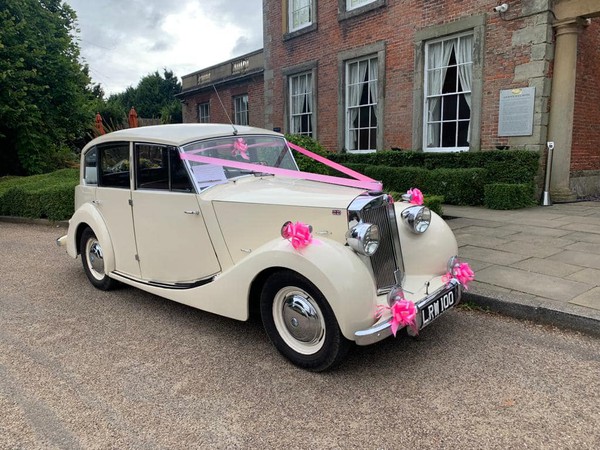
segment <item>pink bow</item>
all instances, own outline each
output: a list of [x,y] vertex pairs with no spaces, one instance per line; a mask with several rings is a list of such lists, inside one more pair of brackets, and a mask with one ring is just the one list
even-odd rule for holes
[[451,279],[456,278],[460,284],[464,287],[465,290],[468,290],[468,284],[475,279],[475,275],[473,271],[470,267],[468,263],[456,263],[452,269],[452,271],[447,273],[441,278],[444,283],[449,283]]
[[424,198],[422,192],[417,188],[412,188],[407,191],[407,195],[411,196],[410,197],[410,204],[421,205],[423,204]]
[[395,301],[391,307],[380,305],[378,306],[376,318],[380,318],[387,309],[391,312],[391,330],[393,335],[396,336],[398,329],[409,325],[416,335],[418,332],[416,321],[417,310],[415,304],[411,301],[407,300],[400,296],[397,296]]
[[290,221],[285,224],[282,230],[282,236],[286,239],[290,241],[294,249],[298,250],[307,246],[313,242],[313,239],[310,226],[300,222],[293,223]]
[[240,155],[243,159],[247,160],[251,160],[250,159],[247,153],[248,147],[243,138],[237,138],[234,142],[233,146],[232,155],[234,157]]

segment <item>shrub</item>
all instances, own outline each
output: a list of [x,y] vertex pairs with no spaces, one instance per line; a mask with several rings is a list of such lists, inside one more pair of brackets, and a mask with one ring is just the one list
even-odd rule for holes
[[74,189],[79,179],[79,171],[75,169],[63,169],[48,174],[25,177],[7,177],[0,179],[0,215],[34,218],[47,218],[51,220],[66,220],[73,214],[74,206]]
[[440,169],[430,170],[414,167],[397,167],[375,166],[364,164],[345,164],[349,167],[370,177],[382,182],[385,189],[389,191],[404,192],[411,188],[419,188],[424,194],[443,196],[447,203],[459,205],[479,205],[483,203],[484,193],[484,184],[488,174],[485,169],[472,168],[468,169]]
[[420,189],[428,194],[443,195],[447,203],[455,205],[482,205],[484,197],[484,187],[487,177],[487,170],[479,168],[459,168],[455,169],[436,169],[428,171],[428,177],[426,181]]
[[538,173],[540,152],[521,150],[494,150],[492,151],[445,153],[430,153],[410,151],[386,151],[364,154],[342,154],[332,153],[327,157],[333,161],[345,164],[362,164],[379,165],[391,167],[417,167],[431,170],[444,168],[448,169],[473,168],[482,168],[487,170],[488,182],[493,183],[533,183]]
[[[294,151],[294,156],[300,170],[306,172],[329,175],[339,175],[339,173],[331,168],[321,163],[298,152]],[[312,152],[329,159],[332,153],[324,149],[318,141],[306,135],[285,135],[286,139],[290,142]]]
[[520,184],[496,183],[494,184],[489,184],[485,186],[485,206],[491,209],[504,210],[522,208],[535,205],[533,198],[534,190],[532,184]]

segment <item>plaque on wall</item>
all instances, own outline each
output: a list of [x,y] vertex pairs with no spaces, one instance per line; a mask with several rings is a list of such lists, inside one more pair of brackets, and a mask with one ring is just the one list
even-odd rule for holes
[[533,134],[534,101],[535,99],[535,87],[528,87],[500,91],[499,119],[498,120],[498,136],[529,136]]

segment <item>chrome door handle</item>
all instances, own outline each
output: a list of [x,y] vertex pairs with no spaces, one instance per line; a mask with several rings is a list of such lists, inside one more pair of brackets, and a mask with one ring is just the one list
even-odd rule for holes
[[100,203],[100,201],[98,200],[92,200],[91,203],[97,205],[101,204]]
[[195,210],[197,211],[189,210],[184,211],[185,214],[194,215],[199,215],[199,211]]

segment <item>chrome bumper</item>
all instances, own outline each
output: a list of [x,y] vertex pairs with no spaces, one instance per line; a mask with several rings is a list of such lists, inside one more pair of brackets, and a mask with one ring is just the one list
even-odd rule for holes
[[[356,344],[362,346],[373,344],[386,338],[392,335],[391,326],[391,318],[383,322],[375,325],[367,329],[357,331],[354,335]],[[453,307],[460,302],[462,294],[462,287],[457,279],[452,279],[448,284],[443,286],[424,298],[415,303],[417,310],[417,327],[419,330],[423,328],[421,321],[421,311],[433,301],[455,288],[457,288],[457,297]]]

